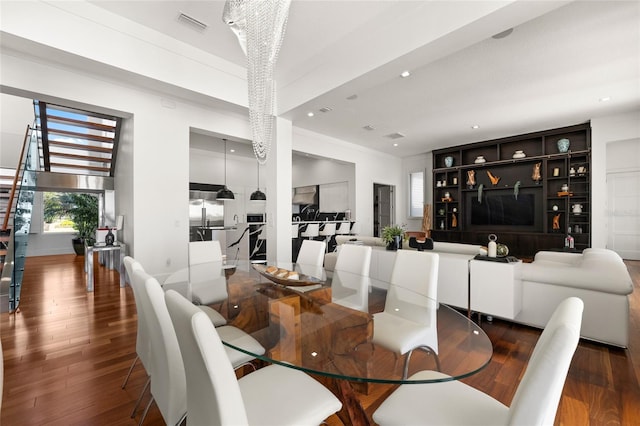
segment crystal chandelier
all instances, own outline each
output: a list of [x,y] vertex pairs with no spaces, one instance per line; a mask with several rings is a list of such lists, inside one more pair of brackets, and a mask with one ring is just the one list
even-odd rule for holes
[[252,133],[254,154],[260,164],[264,164],[269,153],[273,137],[274,119],[274,111],[276,91],[274,75],[277,58],[284,36],[291,0],[227,0],[223,12],[223,20],[232,30],[236,35],[247,58],[247,74],[249,105],[249,116]]

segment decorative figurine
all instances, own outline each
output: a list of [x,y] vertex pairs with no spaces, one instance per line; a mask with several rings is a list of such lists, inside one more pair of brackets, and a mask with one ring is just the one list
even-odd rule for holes
[[468,170],[467,173],[467,184],[469,188],[469,189],[473,189],[476,183],[475,178],[475,171],[473,170]]
[[457,217],[455,213],[452,213],[452,217],[451,226],[452,228],[456,228],[457,226]]
[[492,186],[496,186],[500,180],[501,178],[492,174],[491,171],[487,170],[487,172],[486,172],[492,184]]
[[553,216],[553,222],[552,224],[553,230],[559,230],[560,228],[560,220],[561,214],[558,214]]
[[533,168],[532,179],[535,183],[539,183],[542,178],[541,175],[541,162],[537,163],[536,163]]

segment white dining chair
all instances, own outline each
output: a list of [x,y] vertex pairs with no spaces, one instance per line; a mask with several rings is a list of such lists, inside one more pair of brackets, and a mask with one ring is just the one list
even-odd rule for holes
[[324,259],[326,243],[323,241],[307,240],[303,240],[301,246],[296,262],[296,263],[300,264],[318,266],[322,266],[324,262]]
[[187,387],[188,423],[196,426],[219,425],[247,425],[251,424],[278,425],[318,425],[341,408],[342,404],[333,394],[318,382],[299,370],[278,365],[264,367],[241,378],[236,378],[217,331],[202,313],[195,310],[192,305],[176,292],[168,291],[164,297],[178,336],[186,375]]
[[[402,385],[387,398],[373,414],[374,421],[380,425],[462,425],[553,425],[564,385],[571,362],[579,341],[584,305],[580,298],[570,297],[559,304],[543,331],[534,349],[524,374],[509,408],[505,405],[482,392],[459,381],[452,380],[439,383]],[[412,375],[411,380],[448,379],[446,375],[430,371],[422,371]]]
[[142,265],[131,257],[129,256],[124,256],[123,261],[126,273],[134,294],[134,301],[136,305],[136,310],[138,314],[136,337],[136,356],[128,371],[128,372],[121,387],[123,390],[127,384],[131,374],[139,359],[146,371],[149,364],[149,342],[148,333],[145,316],[141,314],[141,308],[139,305],[138,289],[133,282],[133,273],[137,270],[143,270]]
[[391,277],[383,311],[373,315],[373,321],[374,329],[372,342],[400,355],[408,354],[405,360],[404,373],[406,377],[411,353],[414,349],[420,349],[433,354],[437,365],[439,364],[438,354],[437,317],[437,282],[439,259],[438,254],[408,250],[398,250]]
[[212,241],[198,241],[189,243],[189,268],[188,272],[189,288],[191,295],[191,300],[198,305],[211,305],[227,300],[228,296],[226,278],[223,268],[223,258],[220,243],[217,239]]
[[[167,425],[179,425],[186,416],[186,383],[183,363],[177,339],[164,299],[164,292],[156,279],[139,269],[133,273],[133,278],[141,288],[140,295],[141,302],[148,326],[152,359],[150,371],[151,384],[150,382],[151,397],[139,422],[142,426],[152,402],[156,403],[164,420]],[[209,324],[213,327],[206,314],[202,313]]]
[[213,262],[222,261],[222,252],[219,240],[212,240],[210,241],[195,241],[189,242],[188,263],[191,265]]
[[331,282],[331,290],[332,302],[346,307],[368,313],[370,280],[368,274],[366,276],[343,271],[335,270],[333,274]]
[[369,277],[372,247],[370,246],[351,244],[342,244],[338,253],[334,271],[343,271]]

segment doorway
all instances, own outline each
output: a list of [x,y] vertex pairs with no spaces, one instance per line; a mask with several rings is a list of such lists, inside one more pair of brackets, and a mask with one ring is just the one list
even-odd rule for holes
[[391,225],[395,220],[395,186],[391,185],[380,184],[374,183],[373,190],[373,212],[374,222],[373,237],[379,237],[382,233],[382,229],[387,226]]
[[609,225],[607,247],[616,252],[625,259],[632,260],[640,260],[640,193],[636,190],[629,190],[629,188],[638,188],[640,184],[640,171],[633,171],[629,172],[607,173],[608,211],[608,219]]

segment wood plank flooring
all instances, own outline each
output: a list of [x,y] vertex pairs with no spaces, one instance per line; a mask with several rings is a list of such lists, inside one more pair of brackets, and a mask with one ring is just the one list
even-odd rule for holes
[[[0,424],[7,426],[22,425],[135,425],[140,416],[130,420],[129,415],[146,379],[143,368],[136,367],[125,391],[119,387],[135,355],[136,313],[131,288],[119,289],[117,273],[96,265],[96,292],[86,293],[84,285],[83,258],[72,255],[29,257],[26,263],[24,285],[20,312],[14,315],[4,313],[0,318],[0,327],[5,363],[5,383]],[[631,343],[627,350],[581,341],[571,365],[555,425],[640,425],[640,261],[628,261],[627,265],[633,277],[635,290],[631,298]],[[539,334],[539,330],[496,320],[492,323],[483,322],[483,327],[494,344],[494,357],[486,369],[464,381],[509,405]],[[379,386],[369,395],[361,395],[369,416],[392,388],[388,386]],[[144,423],[149,426],[164,424],[159,412],[154,405]],[[371,301],[371,312],[382,310],[384,293],[374,292]],[[339,425],[340,421],[334,416],[327,421],[331,425]]]

